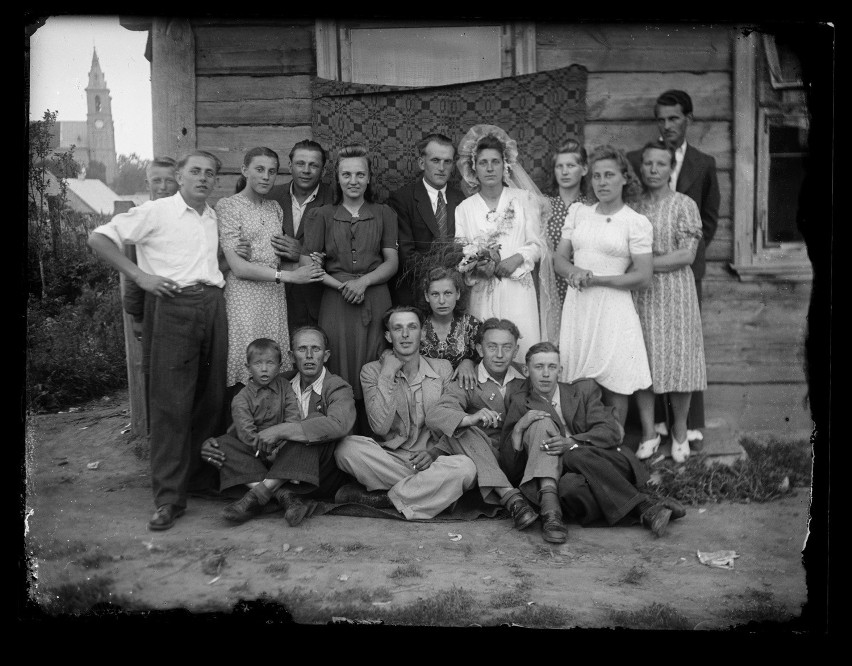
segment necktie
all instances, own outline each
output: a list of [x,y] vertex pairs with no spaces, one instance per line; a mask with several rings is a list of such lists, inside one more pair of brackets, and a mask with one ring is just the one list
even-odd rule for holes
[[436,218],[441,238],[445,237],[447,234],[447,229],[446,224],[447,216],[446,205],[441,191],[438,191],[436,211]]

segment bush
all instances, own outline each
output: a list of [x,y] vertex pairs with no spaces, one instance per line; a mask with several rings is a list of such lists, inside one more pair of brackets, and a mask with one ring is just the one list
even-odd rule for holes
[[28,306],[27,337],[27,404],[29,409],[36,411],[54,410],[127,386],[122,310],[118,278],[115,273],[95,290],[85,283],[80,286],[80,296],[70,303],[65,297],[56,297],[40,300],[31,295]]

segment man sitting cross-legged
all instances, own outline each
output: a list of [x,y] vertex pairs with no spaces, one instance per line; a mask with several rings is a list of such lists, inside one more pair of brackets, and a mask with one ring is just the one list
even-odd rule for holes
[[351,436],[342,440],[335,451],[338,466],[367,487],[367,494],[353,484],[341,488],[334,500],[339,503],[355,502],[378,508],[396,508],[408,519],[427,519],[433,517],[452,504],[467,490],[473,486],[476,478],[476,467],[471,459],[462,455],[452,455],[448,445],[426,427],[426,414],[438,401],[451,382],[452,366],[448,361],[420,356],[421,312],[412,306],[397,306],[388,310],[383,317],[386,338],[393,346],[392,352],[363,366],[360,375],[369,424],[379,441],[364,436]]
[[335,465],[333,452],[338,440],[351,432],[355,420],[354,401],[351,387],[339,377],[327,371],[324,365],[330,355],[324,330],[313,326],[304,326],[293,332],[290,355],[297,371],[291,379],[279,374],[280,350],[274,341],[263,339],[250,343],[248,351],[249,382],[234,399],[232,405],[234,424],[227,435],[206,442],[202,453],[207,461],[220,468],[221,490],[243,484],[251,488],[243,498],[225,507],[223,517],[234,522],[243,522],[262,512],[272,497],[285,509],[285,518],[292,527],[299,524],[309,510],[301,498],[331,497],[347,478]]
[[481,338],[476,344],[476,350],[483,360],[475,367],[476,383],[472,389],[465,389],[457,382],[453,382],[434,408],[427,412],[426,425],[435,432],[442,432],[447,436],[453,452],[466,455],[473,460],[477,468],[477,481],[485,501],[502,504],[511,514],[515,527],[521,531],[539,519],[520,491],[512,486],[499,466],[497,458],[506,406],[512,395],[524,385],[525,377],[512,361],[518,349],[519,331],[514,323],[505,319],[491,318],[482,323]]
[[637,513],[641,522],[657,536],[663,536],[670,519],[683,517],[684,508],[674,500],[655,501],[639,490],[649,479],[648,471],[629,448],[621,445],[623,430],[610,407],[603,405],[600,387],[592,379],[581,379],[569,384],[556,381],[560,370],[558,348],[548,341],[531,346],[526,355],[526,368],[530,383],[512,397],[504,426],[500,452],[502,465],[511,481],[520,477],[519,487],[526,497],[541,507],[543,540],[560,544],[567,540],[567,530],[562,521],[562,507],[582,525],[604,518],[611,526],[632,512]]

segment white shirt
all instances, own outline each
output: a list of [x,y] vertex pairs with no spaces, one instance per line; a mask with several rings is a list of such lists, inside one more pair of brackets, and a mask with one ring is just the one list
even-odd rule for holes
[[303,420],[307,417],[310,404],[310,397],[312,391],[321,397],[326,370],[324,366],[318,378],[304,390],[301,389],[301,379],[299,374],[297,373],[290,383],[296,395],[299,399],[300,414]]
[[319,183],[311,194],[306,198],[302,204],[299,204],[294,193],[292,181],[291,183],[290,189],[291,201],[291,207],[293,219],[294,234],[298,232],[299,226],[307,205],[315,199],[318,193]]
[[675,166],[670,176],[669,185],[672,190],[676,191],[677,180],[682,167],[687,145],[686,141],[684,140],[680,147],[675,150]]
[[502,383],[493,378],[486,369],[484,363],[480,362],[477,366],[477,380],[479,384],[484,384],[490,380],[491,381],[498,385],[501,395],[505,398],[506,389],[509,382],[516,378],[524,379],[524,377],[514,366],[510,365],[505,375]]
[[172,196],[147,202],[115,216],[106,224],[96,227],[92,232],[105,235],[120,247],[126,244],[137,245],[137,263],[140,269],[147,273],[171,279],[181,287],[202,283],[222,287],[226,283],[218,265],[218,227],[216,212],[207,203],[201,216],[195,209],[188,205],[179,192]]
[[437,209],[438,192],[442,193],[445,204],[447,203],[446,190],[446,185],[439,190],[430,185],[424,178],[423,183],[425,187],[431,202],[433,213],[436,213]]

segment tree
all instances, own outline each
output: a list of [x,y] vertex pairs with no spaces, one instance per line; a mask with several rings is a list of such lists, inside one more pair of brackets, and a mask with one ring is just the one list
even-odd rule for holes
[[127,195],[145,191],[147,187],[146,179],[147,175],[146,171],[150,161],[142,159],[134,152],[129,155],[119,155],[117,159],[117,175],[112,184],[112,189],[118,194]]

